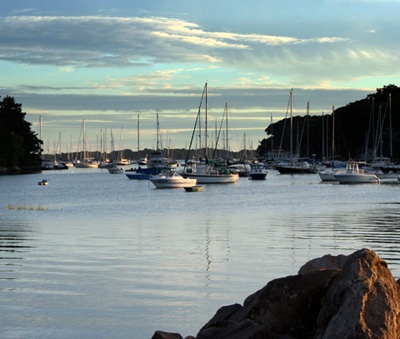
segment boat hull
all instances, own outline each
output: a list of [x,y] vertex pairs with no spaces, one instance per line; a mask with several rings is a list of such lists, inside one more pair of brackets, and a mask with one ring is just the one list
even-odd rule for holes
[[251,173],[250,175],[250,179],[253,180],[266,180],[266,178],[267,174],[265,173]]
[[197,179],[197,183],[200,184],[219,184],[234,183],[238,181],[239,177],[238,173],[234,174],[226,174],[228,175],[220,174],[207,174],[189,173],[185,173],[185,174],[188,178]]
[[155,187],[159,189],[176,188],[182,188],[195,186],[197,184],[197,180],[196,179],[184,178],[170,178],[154,177],[149,179]]
[[276,170],[279,171],[280,174],[314,174],[318,173],[318,169],[312,168],[306,168],[299,166],[276,166]]
[[380,182],[379,178],[375,175],[359,174],[361,175],[353,174],[338,174],[334,175],[334,177],[339,183],[344,184],[351,184],[370,183],[377,184]]
[[147,180],[151,178],[152,178],[160,173],[160,169],[158,168],[140,168],[140,167],[136,170],[127,170],[126,169],[125,174],[129,179],[134,180]]

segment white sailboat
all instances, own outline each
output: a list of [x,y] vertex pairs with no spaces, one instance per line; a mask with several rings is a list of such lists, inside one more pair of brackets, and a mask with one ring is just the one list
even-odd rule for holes
[[[208,90],[208,85],[206,82],[205,84],[195,123],[189,148],[187,155],[183,172],[184,176],[194,179],[197,179],[197,184],[211,184],[230,183],[234,183],[238,181],[239,177],[238,173],[231,171],[226,166],[216,166],[213,162],[208,160],[208,143],[207,139],[208,135],[207,126],[208,100],[207,102]],[[206,161],[199,163],[194,163],[190,166],[188,166],[189,155],[193,141],[193,138],[198,127],[199,127],[199,135],[201,139],[201,130],[200,126],[201,120],[201,110],[203,99],[205,99],[205,141],[204,148]],[[200,150],[202,147],[200,138],[200,140]]]
[[87,156],[87,147],[86,126],[85,121],[83,118],[82,127],[82,131],[83,153],[83,157],[81,160],[77,160],[75,163],[75,167],[80,168],[98,168],[99,162],[93,158]]
[[116,164],[121,166],[130,165],[130,160],[126,158],[124,158],[123,140],[123,128],[121,128],[120,144],[119,147],[119,155]]

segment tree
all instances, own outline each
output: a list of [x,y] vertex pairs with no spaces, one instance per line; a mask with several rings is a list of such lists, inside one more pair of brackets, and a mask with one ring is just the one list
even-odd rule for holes
[[14,97],[6,96],[0,103],[0,166],[11,168],[19,167],[23,169],[36,168],[40,168],[41,160],[41,147],[43,143],[38,137],[36,133],[31,130],[31,124],[25,120],[26,113],[22,111],[22,105],[15,102]]

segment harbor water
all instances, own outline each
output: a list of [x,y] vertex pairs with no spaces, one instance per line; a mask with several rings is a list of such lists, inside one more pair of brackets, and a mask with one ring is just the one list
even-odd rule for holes
[[[385,260],[396,279],[400,277],[400,209],[400,184],[341,185],[321,182],[318,175],[281,175],[270,169],[266,181],[252,181],[242,177],[236,184],[207,185],[202,192],[187,192],[183,189],[155,189],[149,181],[129,180],[124,174],[112,175],[105,169],[73,169],[43,172],[39,174],[0,177],[0,338],[150,338],[156,330],[180,333],[184,336],[193,335],[223,306],[243,302],[246,297],[264,286],[271,280],[296,273],[303,264],[309,260],[327,254],[349,254],[361,248],[370,248]],[[37,184],[45,178],[50,183],[44,187]]]

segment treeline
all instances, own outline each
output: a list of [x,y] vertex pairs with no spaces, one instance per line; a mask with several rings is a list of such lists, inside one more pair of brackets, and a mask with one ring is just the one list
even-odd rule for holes
[[[346,160],[350,159],[371,161],[375,157],[389,157],[394,161],[400,161],[400,88],[394,85],[389,85],[376,90],[376,93],[370,94],[365,98],[336,109],[332,113],[318,116],[293,116],[293,150],[298,149],[300,157],[310,158],[314,156],[318,159],[331,159]],[[279,149],[286,152],[290,151],[290,117],[268,126],[264,131],[269,135],[274,135],[263,140],[257,150],[258,156],[271,155],[273,149],[275,154]]]
[[0,102],[0,164],[1,172],[28,172],[40,170],[41,164],[41,147],[43,143],[38,137],[36,133],[31,130],[31,124],[24,119],[26,114],[22,110],[22,105],[15,102],[13,97],[5,96]]

